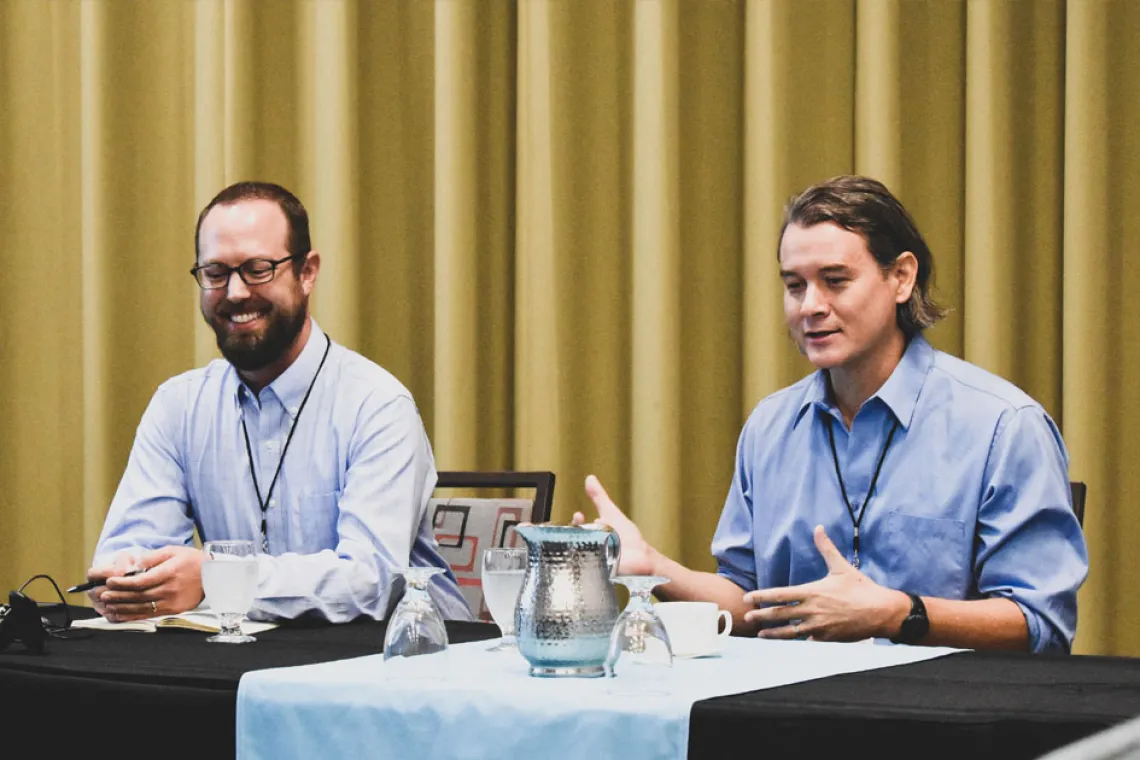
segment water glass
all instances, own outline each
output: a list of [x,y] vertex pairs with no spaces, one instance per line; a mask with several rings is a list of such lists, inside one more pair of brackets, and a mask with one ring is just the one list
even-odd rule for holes
[[515,635],[515,610],[527,568],[527,550],[522,548],[492,548],[484,551],[482,557],[482,587],[485,603],[494,621],[501,629],[502,639],[487,651],[517,651]]
[[206,640],[212,643],[247,643],[255,641],[254,637],[242,633],[240,626],[242,620],[252,605],[255,597],[258,579],[257,543],[245,540],[206,542],[203,546],[203,561],[201,567],[201,580],[207,603],[220,619],[220,632]]

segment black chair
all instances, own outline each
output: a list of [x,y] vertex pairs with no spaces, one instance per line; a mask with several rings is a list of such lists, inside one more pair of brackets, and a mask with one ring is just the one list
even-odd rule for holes
[[1077,517],[1079,524],[1083,527],[1083,521],[1087,489],[1085,482],[1075,481],[1070,481],[1072,507]]
[[[482,555],[487,548],[522,547],[523,543],[512,528],[522,522],[545,522],[550,518],[555,480],[554,473],[541,471],[523,472],[478,472],[444,471],[438,473],[436,492],[429,504],[433,528],[441,555],[448,561],[458,581],[460,589],[472,612],[478,619],[491,620],[483,599],[481,580]],[[438,492],[445,489],[461,489],[477,492],[487,490],[511,492],[533,489],[534,497],[503,496],[499,495],[443,497]]]

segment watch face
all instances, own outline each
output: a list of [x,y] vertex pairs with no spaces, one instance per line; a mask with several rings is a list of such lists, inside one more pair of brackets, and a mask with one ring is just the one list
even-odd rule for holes
[[910,613],[901,624],[899,633],[895,643],[911,644],[921,640],[928,633],[929,623],[926,613],[925,607],[920,598],[911,594],[912,606]]

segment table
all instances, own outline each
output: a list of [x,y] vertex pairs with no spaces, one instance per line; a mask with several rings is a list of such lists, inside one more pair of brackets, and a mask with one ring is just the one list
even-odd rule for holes
[[[689,757],[723,757],[752,748],[747,754],[769,758],[831,756],[1013,758],[1037,756],[1140,714],[1140,659],[966,652],[916,664],[840,676],[768,690],[701,701],[692,707]],[[258,643],[242,647],[207,644],[203,633],[168,631],[153,634],[97,633],[86,639],[48,642],[49,655],[25,655],[18,644],[0,653],[1,732],[9,742],[21,729],[33,734],[39,756],[62,757],[100,747],[135,753],[155,751],[169,757],[224,758],[233,756],[236,691],[240,675],[249,670],[320,662],[379,653],[384,632],[382,623],[361,622],[344,625],[292,625],[260,635]],[[453,642],[493,638],[498,629],[481,623],[448,623]]]

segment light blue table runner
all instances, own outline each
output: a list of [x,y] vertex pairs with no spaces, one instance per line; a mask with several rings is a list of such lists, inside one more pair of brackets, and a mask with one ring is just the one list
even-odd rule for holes
[[690,707],[697,700],[929,659],[957,651],[953,649],[728,638],[721,657],[677,660],[673,668],[620,668],[615,679],[543,679],[528,677],[525,659],[513,652],[488,652],[489,641],[454,645],[445,653],[385,663],[379,655],[305,666],[249,672],[240,680],[237,710],[237,756],[239,760],[302,758],[583,758],[593,760],[610,757],[685,759]]

